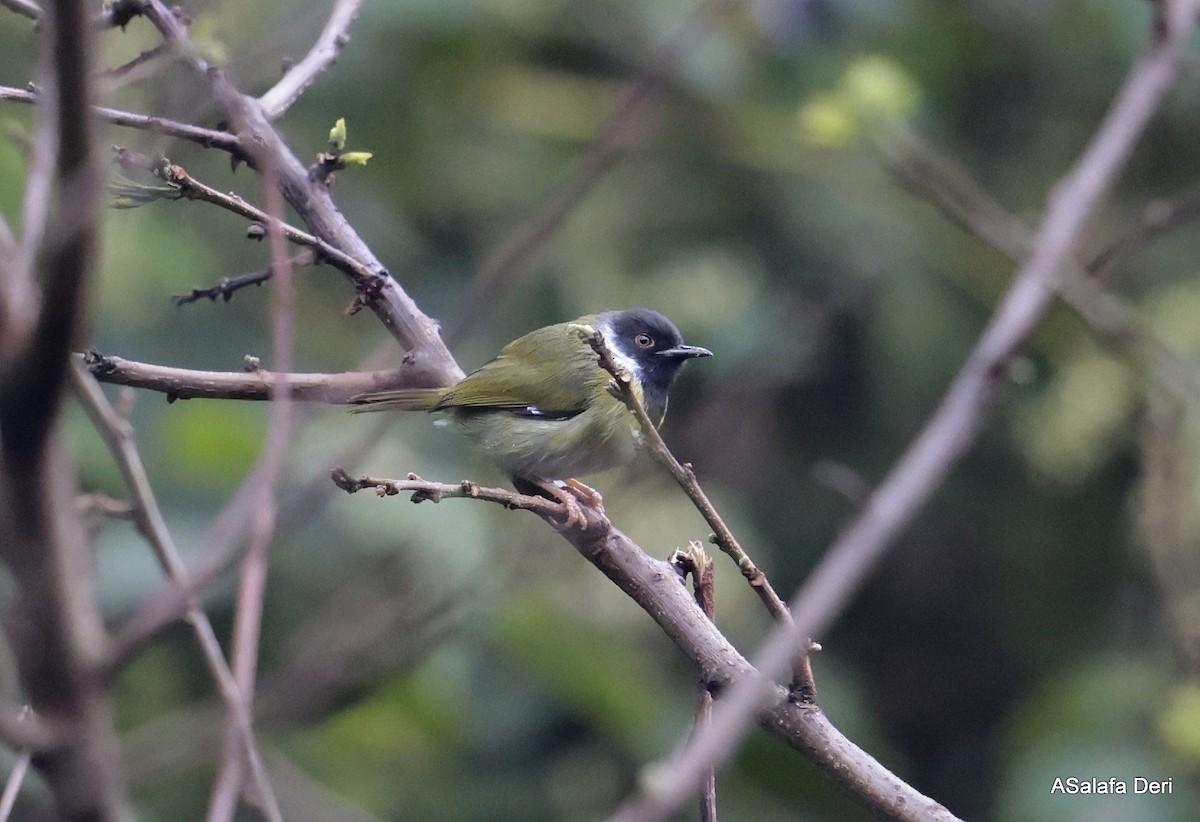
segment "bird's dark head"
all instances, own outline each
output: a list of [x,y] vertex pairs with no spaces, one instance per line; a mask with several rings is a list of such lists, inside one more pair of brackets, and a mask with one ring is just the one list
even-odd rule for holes
[[596,317],[596,324],[616,362],[635,376],[642,388],[644,405],[651,419],[660,425],[665,415],[669,389],[684,362],[691,358],[712,356],[712,352],[704,348],[684,344],[682,336],[675,324],[661,313],[648,309],[640,308],[602,313]]

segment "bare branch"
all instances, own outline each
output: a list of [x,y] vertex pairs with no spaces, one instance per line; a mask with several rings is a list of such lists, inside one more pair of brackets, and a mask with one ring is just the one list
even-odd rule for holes
[[[272,268],[236,276],[223,278],[217,285],[206,288],[193,288],[190,294],[173,296],[172,302],[178,307],[205,299],[215,302],[219,299],[228,303],[235,292],[252,285],[257,286],[272,279]],[[307,251],[289,258],[289,262],[293,267],[313,265],[315,261],[315,255],[311,252]]]
[[7,8],[16,13],[35,21],[40,19],[42,12],[40,6],[30,0],[0,0],[0,6]]
[[[348,313],[355,313],[383,287],[382,281],[385,277],[319,237],[286,224],[281,224],[282,235],[291,242],[311,248],[324,260],[350,277],[355,283],[360,298]],[[257,223],[265,225],[271,221],[268,213],[247,202],[238,195],[224,193],[194,178],[182,166],[171,164],[160,170],[160,176],[179,192],[179,197],[207,202]]]
[[[263,609],[265,601],[268,566],[268,552],[275,535],[278,504],[277,496],[283,468],[283,459],[294,422],[292,397],[287,382],[271,385],[271,410],[266,440],[259,462],[262,477],[254,507],[250,544],[242,564],[232,638],[232,658],[234,675],[240,691],[250,704],[256,685]],[[263,172],[263,188],[270,218],[266,223],[271,252],[272,288],[272,354],[283,370],[291,370],[294,344],[294,283],[292,265],[287,257],[282,218],[284,203],[278,189],[273,157],[265,153],[256,157]],[[220,773],[212,789],[209,813],[210,822],[232,821],[244,780],[244,751],[239,742],[239,718],[234,711],[227,711]],[[282,821],[274,795],[263,795],[254,798],[264,807],[269,818]]]
[[[1133,354],[1145,360],[1152,375],[1167,389],[1188,400],[1200,400],[1200,378],[1191,364],[1165,344],[1140,319],[1133,309],[1100,286],[1098,275],[1116,264],[1118,260],[1197,213],[1200,197],[1192,190],[1154,210],[1162,218],[1138,223],[1085,266],[1066,260],[1059,271],[1058,295],[1095,330],[1124,344]],[[1027,260],[1035,239],[1033,230],[1002,207],[947,157],[941,156],[915,139],[904,140],[902,150],[888,154],[891,167],[908,189],[933,203],[954,221],[1018,263]]]
[[313,235],[360,263],[375,276],[370,290],[363,292],[361,280],[353,277],[363,303],[375,313],[390,333],[412,356],[422,371],[437,375],[440,384],[451,384],[463,378],[463,373],[441,339],[438,324],[424,314],[377,259],[334,204],[327,188],[309,179],[307,169],[286,146],[265,115],[258,101],[241,93],[223,72],[208,65],[191,44],[184,27],[161,0],[147,0],[146,15],[168,43],[177,48],[194,71],[209,82],[214,97],[233,123],[238,124],[239,138],[246,147],[253,145],[255,154],[270,157],[283,197],[301,216]]
[[[1175,78],[1191,34],[1197,3],[1187,0],[1168,5],[1165,33],[1157,34],[1147,51],[1136,61],[1107,115],[1078,162],[1053,190],[1029,260],[1019,270],[1009,290],[933,416],[868,501],[859,515],[832,545],[791,602],[795,629],[777,628],[756,656],[756,668],[766,676],[775,676],[787,666],[798,636],[819,636],[878,563],[896,536],[912,519],[974,441],[1011,356],[1034,329],[1052,301],[1062,265],[1069,262],[1081,232]],[[651,767],[644,798],[633,806],[645,809],[637,819],[660,820],[679,808],[694,791],[706,767],[729,760],[759,710],[777,698],[764,679],[746,679],[738,683],[717,706],[712,719],[683,749]]]
[[343,404],[350,397],[358,393],[428,385],[409,369],[369,372],[344,372],[324,374],[281,373],[254,368],[243,372],[215,372],[161,366],[133,361],[114,356],[101,355],[93,351],[81,356],[84,363],[99,381],[156,391],[166,394],[169,402],[184,399],[231,399],[263,401],[272,399],[272,386],[287,385],[294,399],[331,404]]
[[[373,487],[381,497],[411,492],[413,502],[458,498],[479,499],[533,512],[549,522],[588,560],[637,603],[698,667],[703,681],[722,691],[735,690],[749,679],[770,690],[773,698],[762,705],[758,724],[817,764],[828,777],[864,805],[887,818],[925,822],[950,822],[957,817],[898,778],[837,730],[815,704],[795,704],[784,689],[764,679],[717,629],[682,583],[672,564],[651,557],[612,524],[599,509],[579,501],[585,512],[582,525],[568,526],[566,508],[558,502],[464,481],[458,484],[427,482],[412,475],[406,480],[368,478],[353,479],[340,469],[333,469],[332,480],[349,493]],[[637,805],[618,818],[631,822],[645,818]],[[699,778],[688,785],[699,785]]]
[[[216,148],[230,153],[239,159],[246,159],[236,136],[224,131],[203,128],[160,117],[146,115],[98,106],[91,109],[101,120],[114,125],[147,131],[193,142],[207,148]],[[39,103],[39,95],[32,91],[0,85],[0,101],[7,101],[34,104]]]
[[[100,675],[100,661],[107,639],[91,587],[91,560],[74,506],[75,487],[66,455],[54,431],[71,351],[80,326],[94,259],[100,189],[100,176],[88,110],[92,93],[90,28],[82,1],[60,0],[46,8],[42,22],[43,85],[48,88],[39,135],[48,139],[45,165],[54,170],[28,219],[26,241],[39,232],[25,265],[37,260],[44,286],[33,322],[16,334],[6,332],[0,340],[0,558],[6,563],[12,583],[5,621],[24,692],[38,714],[69,742],[42,753],[34,761],[55,799],[57,818],[70,821],[114,820],[122,816],[125,804],[111,712]],[[55,213],[55,231],[38,232],[45,213]],[[32,278],[32,268],[19,275]]]
[[[159,508],[128,421],[116,413],[96,382],[78,361],[71,373],[74,391],[116,461],[134,501],[134,519],[139,531],[150,545],[167,577],[185,592],[189,583],[187,570]],[[186,600],[186,616],[195,633],[205,661],[231,714],[236,717],[240,743],[244,747],[258,791],[264,796],[275,797],[253,736],[250,709],[226,662],[213,628],[197,599],[189,596]]]
[[[715,610],[715,588],[713,564],[700,542],[692,541],[686,550],[676,550],[667,561],[678,570],[683,579],[691,575],[693,582],[693,594],[698,605],[709,620],[714,620]],[[711,766],[703,776],[700,788],[699,810],[700,822],[717,822],[716,770]],[[697,683],[697,704],[694,725],[698,727],[710,721],[714,698],[708,682],[701,680]]]
[[308,89],[318,76],[329,68],[338,58],[342,49],[349,42],[348,29],[358,14],[363,0],[338,0],[324,29],[306,56],[298,63],[289,69],[279,82],[258,99],[268,120],[276,120],[283,116],[290,107]]
[[[585,340],[597,354],[601,366],[613,376],[616,394],[626,405],[637,420],[651,456],[668,470],[713,530],[712,541],[735,562],[742,574],[773,617],[782,625],[791,625],[791,613],[766,576],[751,559],[701,487],[690,464],[681,464],[673,455],[633,389],[631,377],[616,363],[601,334],[593,331]],[[808,656],[808,643],[796,650],[793,668],[792,698],[803,703],[816,703],[816,689]]]
[[742,0],[705,0],[692,13],[677,33],[660,46],[647,68],[641,72],[616,104],[572,174],[545,202],[537,213],[521,225],[486,261],[472,282],[461,312],[449,335],[450,339],[457,339],[469,328],[503,288],[516,277],[522,266],[561,225],[601,176],[609,169],[631,142],[630,134],[636,119],[661,90],[668,74],[687,53],[693,41],[701,37],[724,16],[742,5]]
[[7,822],[14,807],[22,785],[32,760],[31,754],[27,751],[22,751],[13,765],[3,791],[0,795],[0,822]]

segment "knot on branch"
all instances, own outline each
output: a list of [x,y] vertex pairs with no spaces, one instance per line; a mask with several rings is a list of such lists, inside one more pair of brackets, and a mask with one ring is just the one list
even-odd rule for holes
[[117,367],[113,360],[101,354],[94,347],[90,347],[83,353],[83,362],[92,374],[99,376],[109,374],[115,371]]
[[378,272],[372,272],[369,276],[356,279],[355,284],[356,295],[344,312],[348,316],[352,316],[358,313],[364,308],[372,306],[376,301],[390,278],[390,274],[385,270]]

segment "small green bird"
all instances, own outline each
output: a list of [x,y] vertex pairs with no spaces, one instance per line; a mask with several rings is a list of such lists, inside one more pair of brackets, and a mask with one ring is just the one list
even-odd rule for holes
[[669,390],[682,365],[689,359],[713,355],[708,349],[684,344],[678,328],[663,314],[649,309],[630,309],[600,313],[537,329],[506,345],[498,356],[454,385],[435,389],[405,389],[356,395],[349,402],[364,406],[353,411],[399,410],[448,411],[462,429],[523,494],[545,492],[567,505],[570,520],[581,520],[577,501],[552,482],[559,480],[594,504],[599,496],[572,478],[608,469],[632,461],[641,435],[636,420],[622,401],[609,390],[612,377],[602,366],[585,337],[598,330],[617,364],[630,374],[632,387],[657,427],[666,414]]

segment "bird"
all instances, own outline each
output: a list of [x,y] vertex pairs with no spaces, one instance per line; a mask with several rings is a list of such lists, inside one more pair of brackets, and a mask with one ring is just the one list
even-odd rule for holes
[[709,349],[686,344],[676,325],[662,313],[645,307],[601,312],[536,329],[507,344],[496,357],[451,386],[439,388],[414,388],[365,393],[350,397],[354,412],[391,410],[447,412],[487,459],[508,476],[520,493],[549,496],[565,505],[569,523],[585,523],[577,498],[596,505],[600,495],[575,478],[629,463],[636,455],[642,436],[637,420],[613,390],[613,375],[601,365],[596,351],[586,340],[598,331],[617,366],[629,375],[631,388],[657,428],[665,420],[670,389],[682,366],[690,359],[713,356]]

